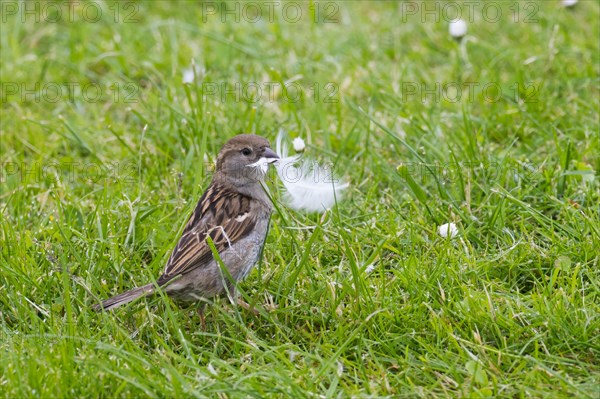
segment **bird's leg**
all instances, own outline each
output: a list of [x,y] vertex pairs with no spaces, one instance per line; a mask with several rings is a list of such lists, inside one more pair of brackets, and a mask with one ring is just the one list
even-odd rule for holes
[[255,315],[258,315],[259,313],[256,309],[252,307],[242,299],[241,299],[239,294],[235,286],[231,285],[227,287],[228,295],[228,297],[231,303],[241,307],[246,310],[251,312]]
[[246,302],[241,299],[240,297],[236,298],[236,304],[241,307],[248,311],[252,312],[255,315],[259,315],[259,311],[256,309],[252,307]]
[[206,326],[205,315],[204,313],[206,305],[205,303],[201,303],[198,308],[197,311],[198,314],[200,318],[201,325],[202,331],[206,331]]

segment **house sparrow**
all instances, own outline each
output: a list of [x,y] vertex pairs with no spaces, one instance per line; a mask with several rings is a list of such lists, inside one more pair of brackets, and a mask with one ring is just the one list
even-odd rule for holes
[[[264,244],[273,207],[262,185],[269,164],[277,161],[280,157],[271,149],[268,140],[256,135],[244,134],[230,139],[222,148],[217,158],[216,169],[211,183],[200,199],[167,263],[163,274],[157,279],[156,284],[151,283],[131,290],[93,305],[94,310],[110,310],[139,298],[154,293],[158,287],[175,300],[183,302],[194,302],[226,294],[235,296],[235,283],[245,278],[259,259]],[[210,237],[228,273],[224,272],[212,252],[207,240]]]

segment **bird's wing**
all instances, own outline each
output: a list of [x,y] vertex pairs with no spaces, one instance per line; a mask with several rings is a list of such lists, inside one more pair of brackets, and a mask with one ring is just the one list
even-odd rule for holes
[[250,233],[254,228],[257,222],[257,217],[250,212],[251,204],[251,198],[229,190],[225,190],[220,186],[212,184],[202,197],[190,218],[179,241],[166,265],[164,273],[158,280],[159,285],[165,284],[174,277],[188,272],[194,269],[204,267],[214,258],[207,241],[207,237],[211,238],[218,253],[220,253]]

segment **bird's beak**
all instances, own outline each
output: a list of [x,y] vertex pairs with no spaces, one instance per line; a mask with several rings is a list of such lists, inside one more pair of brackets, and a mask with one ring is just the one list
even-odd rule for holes
[[267,147],[264,150],[262,157],[267,159],[269,163],[271,163],[275,162],[280,159],[279,155],[277,154],[271,149]]

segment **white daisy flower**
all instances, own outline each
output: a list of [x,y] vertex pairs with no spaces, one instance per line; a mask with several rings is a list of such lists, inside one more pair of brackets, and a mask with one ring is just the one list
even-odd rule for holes
[[467,25],[465,21],[461,19],[456,19],[458,20],[454,20],[450,21],[449,26],[449,33],[452,37],[457,38],[461,38],[466,35],[467,31]]
[[458,229],[455,223],[447,223],[438,227],[438,232],[440,236],[444,238],[448,237],[449,234],[450,238],[454,238],[458,233]]
[[303,139],[299,137],[298,137],[293,140],[293,147],[296,152],[303,152],[305,148],[305,143]]

